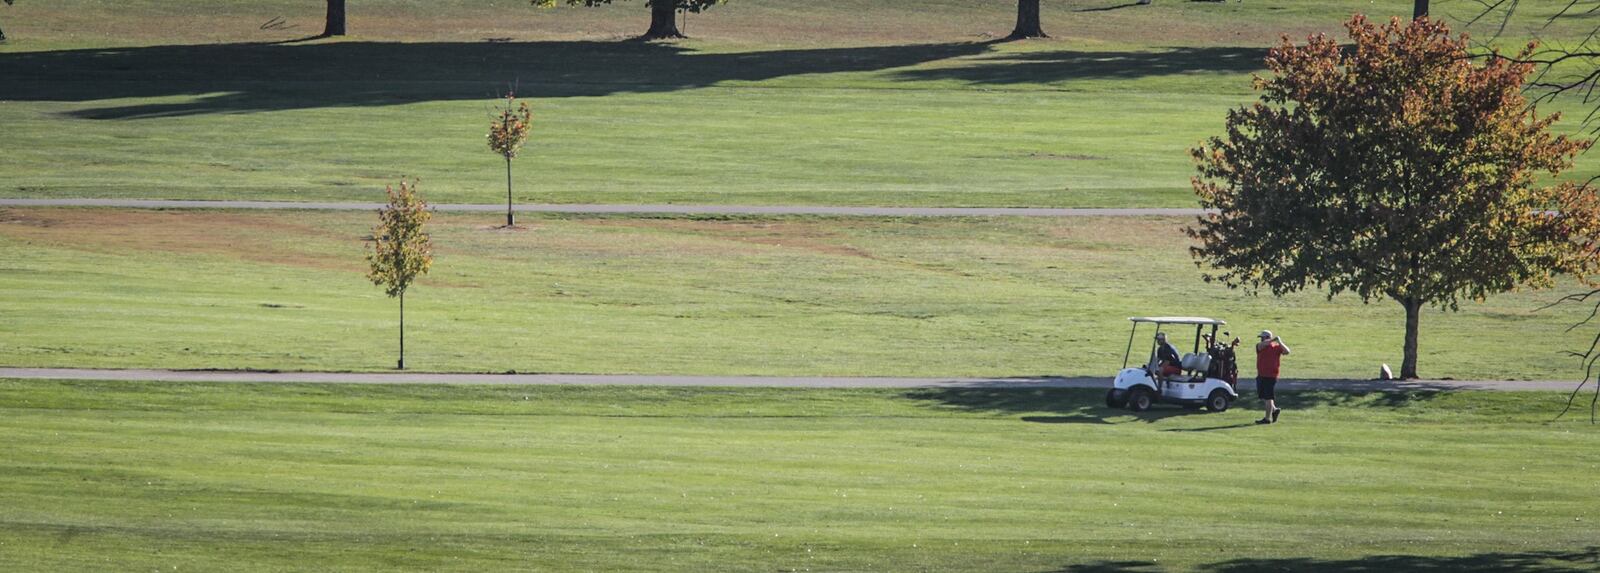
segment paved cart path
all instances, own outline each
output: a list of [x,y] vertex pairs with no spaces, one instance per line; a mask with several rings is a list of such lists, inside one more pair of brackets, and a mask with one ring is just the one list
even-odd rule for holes
[[[897,216],[940,217],[1013,216],[1052,217],[1125,216],[1194,216],[1204,213],[1201,209],[1169,208],[978,208],[800,206],[556,204],[526,204],[514,206],[517,212],[571,213],[580,214],[680,214]],[[0,207],[99,207],[171,209],[346,210],[377,210],[383,204],[350,202],[221,201],[112,199],[0,199]],[[505,210],[504,204],[434,204],[436,210],[448,212],[496,212]]]
[[[609,385],[852,388],[1107,388],[1108,380],[1103,378],[1071,377],[964,378],[702,376],[538,374],[492,374],[393,372],[356,373],[201,370],[30,368],[0,368],[0,378],[197,382],[412,384],[563,385]],[[1573,381],[1411,381],[1407,382],[1321,379],[1317,380],[1284,380],[1279,387],[1291,390],[1345,390],[1349,391],[1402,390],[1429,391],[1433,390],[1570,391],[1578,384]],[[1240,384],[1245,390],[1253,387],[1253,382],[1245,381]]]

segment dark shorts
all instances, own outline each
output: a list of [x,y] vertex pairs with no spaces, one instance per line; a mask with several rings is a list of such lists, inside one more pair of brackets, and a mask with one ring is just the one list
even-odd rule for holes
[[1263,400],[1268,400],[1275,399],[1275,387],[1278,379],[1271,377],[1263,377],[1257,376],[1257,387],[1258,397]]

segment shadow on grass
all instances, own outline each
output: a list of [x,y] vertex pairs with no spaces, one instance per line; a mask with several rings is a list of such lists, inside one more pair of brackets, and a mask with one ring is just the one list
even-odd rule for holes
[[[731,81],[759,81],[794,75],[878,71],[988,53],[997,41],[713,53],[706,53],[667,43],[571,41],[507,42],[326,42],[310,38],[290,42],[160,46],[0,53],[0,100],[82,102],[130,98],[190,97],[184,101],[126,103],[73,112],[73,116],[92,119],[121,119],[337,107],[397,105],[427,101],[491,99],[512,88],[519,96],[543,98],[667,92],[704,87]],[[1077,78],[1122,78],[1201,71],[1240,71],[1258,68],[1262,50],[1237,48],[1186,48],[1157,52],[1092,52],[1058,51],[998,54],[964,67],[906,71],[896,76],[907,80],[957,78],[977,83],[1043,82]]]
[[[1020,419],[1025,422],[1048,424],[1110,424],[1140,422],[1148,423],[1178,416],[1208,415],[1205,410],[1161,403],[1146,412],[1134,413],[1124,409],[1107,407],[1104,402],[1106,388],[988,388],[954,387],[950,388],[926,388],[907,391],[903,396],[935,407],[978,413],[1023,415]],[[1387,391],[1347,390],[1279,391],[1279,403],[1288,410],[1333,407],[1396,409],[1430,401],[1450,392],[1443,390]],[[1250,383],[1241,384],[1241,395],[1234,408],[1260,409]],[[1243,423],[1171,431],[1213,431],[1249,427],[1254,424]]]
[[88,110],[74,115],[96,120],[351,106],[397,105],[424,101],[490,99],[514,88],[518,96],[548,98],[677,91],[732,81],[757,81],[793,75],[879,70],[986,52],[994,42],[979,42],[722,53],[698,53],[673,44],[640,42],[545,41],[541,42],[445,42],[423,43],[369,42],[249,43],[67,50],[0,54],[0,100],[43,101],[81,101],[179,96],[204,96],[191,101],[125,105]]
[[1139,2],[1125,2],[1127,3],[1120,4],[1097,7],[1082,8],[1074,10],[1074,12],[1084,13],[1112,11],[1140,6]]
[[1203,72],[1245,73],[1261,70],[1267,50],[1263,48],[1217,47],[1185,47],[1156,51],[1075,51],[1067,50],[994,54],[970,60],[972,65],[908,70],[897,73],[897,77],[910,80],[960,80],[968,83],[989,85],[1004,84],[1039,83],[1089,79],[1124,79]]
[[[1309,558],[1251,558],[1228,560],[1199,566],[1195,570],[1207,573],[1258,573],[1290,571],[1300,572],[1348,573],[1427,572],[1452,573],[1549,573],[1600,570],[1600,546],[1577,551],[1537,551],[1517,553],[1484,553],[1462,556],[1429,556],[1381,555],[1339,560],[1328,560]],[[1103,561],[1068,566],[1053,573],[1152,573],[1166,570],[1148,562],[1123,561]]]

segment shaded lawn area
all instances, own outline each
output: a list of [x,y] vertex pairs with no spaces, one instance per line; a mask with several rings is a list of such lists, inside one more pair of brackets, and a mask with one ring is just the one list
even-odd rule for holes
[[[1244,338],[1265,327],[1281,333],[1297,350],[1284,367],[1289,377],[1372,378],[1381,362],[1398,363],[1403,321],[1399,305],[1307,294],[1275,300],[1204,284],[1187,253],[1182,218],[960,219],[606,217],[526,216],[526,231],[495,231],[496,214],[441,214],[435,219],[436,267],[408,295],[408,366],[424,371],[695,374],[937,376],[1110,376],[1121,364],[1131,315],[1205,315],[1223,318]],[[375,219],[368,213],[11,209],[0,211],[0,248],[10,254],[0,269],[0,363],[15,366],[380,370],[394,365],[396,305],[365,279],[362,240]],[[1421,368],[1424,375],[1465,379],[1564,379],[1578,376],[1577,364],[1562,353],[1587,341],[1588,331],[1564,332],[1586,313],[1578,304],[1537,312],[1559,292],[1512,292],[1453,314],[1431,311],[1423,318]],[[1147,329],[1134,346],[1148,345]]]
[[[1221,130],[1224,112],[1249,98],[1249,76],[1278,35],[1335,31],[1350,12],[1409,14],[1405,2],[1229,3],[1167,2],[1129,10],[1089,11],[1112,2],[1047,2],[1056,41],[997,43],[983,31],[1008,25],[1012,16],[1003,4],[940,1],[788,3],[741,0],[693,20],[702,39],[672,44],[617,41],[641,23],[642,7],[542,10],[467,2],[404,3],[352,8],[353,37],[337,41],[293,42],[304,30],[262,30],[254,23],[304,12],[304,3],[278,2],[184,10],[186,2],[155,2],[135,7],[86,0],[10,8],[0,15],[18,40],[0,47],[0,121],[12,146],[0,171],[0,196],[311,200],[382,200],[381,186],[404,174],[426,178],[441,202],[492,203],[503,196],[501,163],[483,144],[493,98],[509,90],[533,101],[537,120],[529,149],[515,166],[521,202],[1123,207],[1191,205],[1189,146]],[[1583,157],[1574,178],[1593,176],[1594,164]],[[1561,38],[1579,32],[1564,22],[1547,32]],[[1564,101],[1551,107],[1582,114],[1582,106]]]
[[[1,53],[0,120],[17,146],[4,168],[0,197],[127,197],[179,199],[374,200],[384,185],[403,174],[425,178],[440,202],[491,203],[504,196],[503,164],[483,143],[494,97],[511,89],[533,102],[536,119],[528,150],[515,164],[518,202],[1038,206],[1166,206],[1191,204],[1185,148],[1219,125],[1220,113],[1246,89],[1238,70],[1253,69],[1261,49],[1183,48],[1148,53],[1066,50],[1028,52],[988,42],[726,51],[662,44],[578,42],[241,44]],[[1143,76],[1160,89],[1107,96]],[[1062,92],[1053,82],[1070,82],[1079,88]]]
[[[315,566],[320,569],[1168,571],[1333,570],[1577,571],[1594,569],[1598,432],[1584,421],[1546,422],[1562,401],[1555,393],[1300,394],[1287,397],[1285,421],[1269,428],[1250,425],[1252,410],[1210,415],[1166,408],[1136,416],[1099,407],[1100,392],[1089,390],[872,390],[168,384],[0,380],[0,429],[8,437],[0,468],[0,565],[11,570],[120,568],[271,570]],[[1034,423],[1044,417],[1085,423]]]

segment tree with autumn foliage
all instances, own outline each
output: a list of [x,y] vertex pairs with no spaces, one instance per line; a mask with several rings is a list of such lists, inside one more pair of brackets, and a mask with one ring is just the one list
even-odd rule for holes
[[[645,40],[685,38],[678,26],[676,16],[678,12],[691,13],[700,13],[714,6],[727,2],[729,0],[646,0],[645,4],[651,11],[651,23],[649,29],[639,38]],[[612,3],[612,0],[530,0],[533,5],[543,7],[553,7],[560,1],[564,1],[567,5],[593,7]]]
[[1205,280],[1280,295],[1316,286],[1331,296],[1349,292],[1366,302],[1387,297],[1406,311],[1402,378],[1416,378],[1420,312],[1427,305],[1455,311],[1463,299],[1479,300],[1520,286],[1549,287],[1557,274],[1588,275],[1596,270],[1600,203],[1587,183],[1549,183],[1593,142],[1552,135],[1548,130],[1558,115],[1538,116],[1521,91],[1532,67],[1492,53],[1480,59],[1468,53],[1467,36],[1453,37],[1445,23],[1424,18],[1377,25],[1358,14],[1346,24],[1353,46],[1348,48],[1321,34],[1298,46],[1286,39],[1266,56],[1270,77],[1256,77],[1257,103],[1228,112],[1225,136],[1211,138],[1192,151],[1200,174],[1192,182],[1202,206],[1213,211],[1188,229],[1197,263],[1211,265]]
[[366,259],[369,265],[368,278],[376,285],[384,288],[387,296],[399,298],[400,319],[399,326],[399,357],[397,369],[405,370],[404,353],[405,330],[404,315],[405,292],[416,278],[429,272],[433,261],[431,240],[424,227],[431,218],[431,213],[426,202],[417,194],[417,182],[400,181],[400,185],[387,187],[388,204],[379,211],[379,222],[373,230]]
[[517,101],[513,94],[505,97],[504,108],[497,109],[498,113],[491,122],[490,130],[487,137],[489,146],[493,151],[504,157],[506,162],[507,202],[506,227],[514,227],[514,214],[512,200],[512,161],[518,154],[528,137],[532,125],[531,111],[527,103]]

